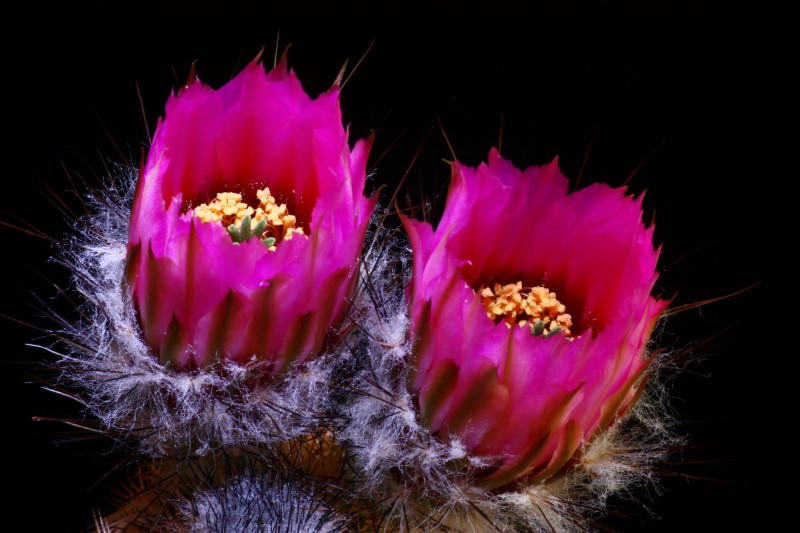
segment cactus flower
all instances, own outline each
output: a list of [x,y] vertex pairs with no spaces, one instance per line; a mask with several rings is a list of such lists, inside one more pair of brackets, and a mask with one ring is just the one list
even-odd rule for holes
[[370,140],[359,140],[350,150],[340,111],[338,86],[312,100],[303,90],[296,76],[282,62],[268,73],[255,61],[217,91],[195,80],[168,99],[164,117],[160,120],[136,187],[129,230],[127,269],[129,291],[138,316],[143,338],[157,358],[179,370],[203,367],[220,360],[262,363],[263,371],[273,374],[318,355],[343,319],[354,284],[366,226],[374,208],[374,199],[364,198],[365,170]]
[[435,231],[426,222],[403,219],[413,251],[413,277],[408,290],[411,311],[415,369],[410,386],[418,398],[421,421],[442,440],[457,439],[473,454],[493,465],[478,474],[478,484],[491,490],[525,477],[541,481],[557,473],[574,458],[583,444],[610,425],[634,403],[650,361],[646,349],[653,327],[669,302],[652,297],[659,251],[653,247],[653,228],[643,225],[641,199],[628,196],[624,189],[598,184],[568,194],[568,182],[556,162],[520,171],[493,150],[487,163],[474,168],[453,162],[452,179],[443,215]]

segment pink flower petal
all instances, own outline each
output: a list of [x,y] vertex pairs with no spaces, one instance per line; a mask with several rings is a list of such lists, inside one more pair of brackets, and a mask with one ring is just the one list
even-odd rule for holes
[[[156,356],[179,367],[209,365],[219,358],[248,363],[252,358],[268,362],[272,372],[284,371],[294,361],[302,362],[321,353],[328,335],[338,327],[346,309],[367,224],[376,202],[363,196],[370,140],[359,141],[351,151],[342,121],[336,87],[314,100],[304,93],[295,75],[282,63],[268,74],[255,61],[218,91],[197,82],[183,88],[167,102],[165,117],[160,120],[138,183],[130,222],[128,280],[145,339]],[[253,205],[256,190],[265,187],[296,216],[306,235],[280,242],[272,253],[257,239],[235,245],[220,223],[203,223],[188,211],[194,206],[211,201],[218,192],[243,193],[244,201]]]
[[[502,458],[499,468],[487,474],[481,483],[492,489],[526,475],[544,479],[562,469],[586,439],[605,428],[635,400],[637,384],[647,368],[646,346],[655,323],[669,302],[655,299],[650,295],[657,277],[658,252],[652,245],[653,230],[641,224],[641,200],[625,195],[625,191],[599,184],[568,194],[568,182],[555,163],[520,171],[492,149],[487,163],[473,169],[454,162],[453,176],[443,216],[435,232],[427,223],[403,219],[412,246],[414,274],[409,288],[416,369],[411,387],[419,396],[424,423],[443,440],[453,435],[463,440],[474,454]],[[554,292],[573,317],[572,340],[559,333],[550,337],[532,335],[530,329],[494,322],[486,313],[477,290],[482,286],[519,282],[528,287],[542,285]]]

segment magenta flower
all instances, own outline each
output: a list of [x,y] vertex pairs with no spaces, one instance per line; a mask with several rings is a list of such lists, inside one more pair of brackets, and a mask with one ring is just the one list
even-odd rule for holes
[[454,162],[452,180],[443,217],[435,232],[428,223],[404,219],[412,245],[414,274],[409,289],[416,370],[412,382],[413,393],[418,394],[421,419],[440,439],[459,438],[472,454],[493,461],[496,466],[480,473],[479,485],[494,489],[527,475],[531,480],[546,479],[561,470],[575,455],[581,445],[613,423],[635,401],[649,363],[645,348],[655,324],[669,302],[652,297],[658,253],[652,245],[652,230],[641,223],[641,200],[626,196],[624,189],[597,184],[571,194],[556,162],[520,171],[493,150],[487,163],[475,169]]
[[304,93],[295,75],[282,63],[268,73],[255,61],[218,91],[196,81],[168,99],[165,116],[159,123],[134,198],[129,234],[128,282],[145,341],[157,357],[179,369],[206,366],[218,360],[264,362],[264,372],[275,373],[320,354],[327,339],[343,319],[356,278],[356,267],[374,201],[363,196],[369,140],[358,141],[351,152],[341,120],[337,86],[314,100]]

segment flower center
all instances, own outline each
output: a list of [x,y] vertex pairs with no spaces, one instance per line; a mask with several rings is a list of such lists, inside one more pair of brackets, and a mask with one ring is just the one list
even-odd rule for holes
[[275,252],[277,243],[284,240],[291,240],[294,234],[304,235],[303,227],[298,227],[296,217],[288,212],[286,204],[277,204],[268,187],[256,192],[260,204],[255,209],[242,201],[242,194],[227,192],[218,193],[215,200],[208,204],[202,204],[194,208],[193,215],[204,223],[219,222],[226,227],[234,243],[246,242],[255,237],[262,241],[271,252]]
[[567,338],[572,339],[570,328],[573,324],[571,315],[565,312],[567,308],[557,298],[557,294],[542,286],[537,286],[530,288],[523,288],[522,281],[514,284],[502,285],[496,282],[492,288],[482,286],[479,290],[483,305],[487,312],[487,316],[497,322],[503,320],[510,329],[514,323],[521,327],[529,326],[533,335],[543,335],[547,337],[562,331]]

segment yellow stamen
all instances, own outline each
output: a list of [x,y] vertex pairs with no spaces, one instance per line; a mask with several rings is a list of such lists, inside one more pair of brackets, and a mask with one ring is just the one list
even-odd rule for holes
[[[266,220],[266,227],[259,239],[275,238],[275,244],[284,240],[291,240],[295,234],[305,235],[302,227],[297,226],[296,217],[288,212],[286,204],[277,204],[268,187],[256,192],[260,204],[255,209],[242,202],[242,194],[227,192],[218,193],[215,200],[207,204],[202,204],[193,209],[193,215],[205,223],[219,222],[226,228],[233,224],[239,230],[246,215],[250,217],[251,230],[255,229],[260,220]],[[276,251],[276,245],[268,247],[270,251]]]
[[557,294],[542,286],[537,286],[530,288],[523,288],[521,281],[516,283],[503,285],[495,283],[493,288],[481,287],[479,292],[488,317],[496,321],[503,320],[509,328],[515,323],[521,327],[528,325],[532,327],[541,321],[544,326],[543,330],[544,334],[560,331],[564,333],[566,337],[572,338],[570,329],[573,325],[571,315],[565,312],[566,308],[557,298]]

